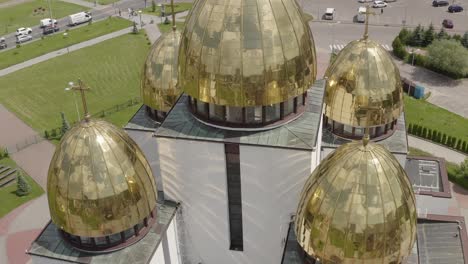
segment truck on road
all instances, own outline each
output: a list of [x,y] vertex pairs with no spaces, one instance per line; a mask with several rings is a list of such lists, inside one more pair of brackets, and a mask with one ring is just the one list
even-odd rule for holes
[[92,17],[90,13],[88,12],[78,12],[80,13],[73,14],[69,16],[69,25],[72,26],[83,23],[88,22],[92,20]]

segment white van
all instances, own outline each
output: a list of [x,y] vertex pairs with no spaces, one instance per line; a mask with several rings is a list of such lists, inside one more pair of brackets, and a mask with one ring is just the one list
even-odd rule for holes
[[56,19],[46,18],[41,20],[40,21],[40,28],[43,28],[48,27],[53,25],[57,25],[57,21]]
[[366,7],[359,7],[358,10],[357,18],[357,22],[364,23],[366,19],[366,11],[367,11]]
[[327,8],[325,13],[324,18],[327,20],[333,20],[334,16],[335,10],[334,8]]
[[78,12],[80,13],[73,14],[69,16],[69,23],[67,23],[71,26],[87,22],[92,20],[92,17],[90,13],[88,12]]

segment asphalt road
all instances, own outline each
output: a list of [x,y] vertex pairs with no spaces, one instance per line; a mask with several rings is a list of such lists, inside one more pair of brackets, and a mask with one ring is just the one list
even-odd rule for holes
[[[398,0],[395,2],[388,3],[388,7],[384,8],[383,14],[381,14],[380,9],[372,9],[377,14],[371,17],[370,24],[402,26],[405,20],[407,26],[415,26],[419,24],[427,26],[432,22],[436,28],[440,28],[443,19],[452,19],[455,25],[454,29],[446,30],[450,32],[455,32],[459,34],[468,31],[468,0],[449,0],[450,4],[452,1],[464,7],[464,11],[460,13],[448,13],[448,6],[442,7],[432,7],[432,0]],[[341,21],[344,23],[353,23],[358,7],[366,5],[363,3],[359,3],[358,0],[297,0],[300,5],[302,4],[305,11],[313,15],[314,19],[321,19],[324,13],[326,8],[332,7],[336,9],[335,21]]]
[[[106,18],[109,16],[114,15],[118,13],[119,7],[122,11],[126,11],[129,8],[136,10],[140,9],[144,7],[144,1],[139,1],[130,0],[126,1],[122,1],[114,6],[110,6],[100,9],[94,9],[90,10],[94,21],[98,21]],[[16,47],[16,40],[15,33],[11,33],[4,36],[8,47],[7,49],[0,50],[0,52]],[[62,34],[66,29],[71,28],[75,28],[68,26],[68,16],[63,18],[57,19],[60,30],[53,34]],[[42,29],[37,26],[32,27],[32,32],[33,40],[26,42],[21,45],[26,45],[32,41],[40,39],[42,36]],[[87,23],[81,24],[86,25]],[[80,26],[75,26],[76,27]]]

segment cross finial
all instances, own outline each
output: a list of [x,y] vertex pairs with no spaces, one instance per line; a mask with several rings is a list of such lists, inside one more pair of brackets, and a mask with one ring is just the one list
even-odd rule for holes
[[176,24],[175,17],[174,4],[174,0],[171,0],[171,4],[172,18],[172,30],[175,31],[176,31]]
[[369,16],[371,15],[375,15],[375,12],[371,11],[370,10],[370,5],[368,5],[367,4],[366,9],[365,16],[366,14],[365,24],[365,29],[363,37],[364,40],[368,39],[368,32]]
[[382,110],[382,108],[381,107],[363,106],[359,106],[358,109],[361,110],[365,110],[366,112],[366,124],[365,131],[363,137],[363,145],[366,147],[370,139],[369,131],[370,129],[370,117],[372,112],[381,112]]
[[89,121],[90,115],[88,111],[86,99],[85,95],[85,91],[89,91],[90,89],[91,88],[87,87],[86,86],[79,78],[78,83],[78,85],[73,85],[69,88],[72,90],[76,91],[80,91],[81,96],[82,100],[83,107],[84,113],[84,119],[87,121]]

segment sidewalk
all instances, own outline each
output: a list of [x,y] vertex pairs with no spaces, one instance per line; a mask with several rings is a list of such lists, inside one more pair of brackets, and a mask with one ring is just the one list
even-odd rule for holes
[[430,142],[410,135],[408,135],[408,143],[410,147],[418,148],[419,149],[434,155],[435,156],[445,158],[447,161],[456,163],[458,164],[462,162],[467,156],[463,154],[445,147]]
[[0,8],[4,8],[13,6],[18,5],[24,3],[34,1],[32,0],[11,0],[0,4]]
[[425,87],[425,92],[431,92],[431,96],[428,98],[428,102],[448,110],[464,117],[468,119],[468,105],[467,101],[468,95],[468,79],[454,80],[450,78],[423,68],[412,66],[399,60],[394,60],[400,71],[401,76]]
[[14,72],[22,69],[50,59],[56,57],[66,54],[70,52],[94,45],[101,42],[117,37],[130,33],[132,28],[130,27],[105,35],[83,42],[73,45],[67,48],[63,48],[43,55],[21,63],[12,66],[4,69],[0,70],[0,77]]

